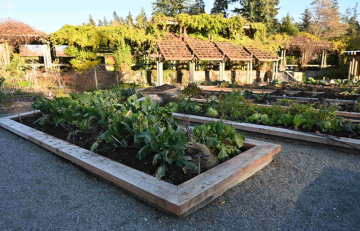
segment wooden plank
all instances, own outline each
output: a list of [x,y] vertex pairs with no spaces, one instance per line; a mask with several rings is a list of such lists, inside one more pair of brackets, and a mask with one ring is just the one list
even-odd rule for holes
[[139,93],[146,94],[151,94],[164,95],[173,93],[178,91],[182,88],[177,87],[177,88],[170,89],[162,92],[146,92],[146,90],[145,88],[143,92],[141,92]]
[[[223,163],[215,168],[210,170],[199,176],[179,186],[179,198],[181,213],[185,214],[189,211],[193,212],[193,210],[202,207],[202,203],[207,197],[207,200],[212,200],[219,196],[228,189],[247,179],[272,161],[274,155],[281,151],[281,146],[277,145],[263,145],[261,146],[257,146],[243,154],[238,156],[227,162]],[[206,195],[213,195],[210,198]]]
[[223,120],[205,117],[175,113],[173,113],[173,116],[178,119],[188,121],[200,123],[207,123],[211,122],[222,121],[226,124],[233,125],[236,129],[246,131],[265,134],[282,137],[300,140],[316,143],[319,143],[334,146],[349,148],[351,148],[349,145],[353,146],[360,149],[360,140],[345,138],[335,137],[331,137],[339,141],[326,138],[313,134],[281,128],[273,127],[262,125],[251,124],[245,123],[239,123],[232,121]]

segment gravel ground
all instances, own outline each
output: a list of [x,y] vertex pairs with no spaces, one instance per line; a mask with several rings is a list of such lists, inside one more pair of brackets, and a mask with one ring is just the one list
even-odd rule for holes
[[321,146],[311,146],[287,141],[280,138],[269,138],[253,135],[246,135],[246,137],[275,143],[282,145],[282,152],[278,154],[272,163],[246,181],[229,190],[204,208],[184,219],[180,220],[167,216],[116,187],[94,177],[67,161],[1,128],[0,130],[0,230],[198,230],[359,230],[360,224],[360,154],[348,154]]

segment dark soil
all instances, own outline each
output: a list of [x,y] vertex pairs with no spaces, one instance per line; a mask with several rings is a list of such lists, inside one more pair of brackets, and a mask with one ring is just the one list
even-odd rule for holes
[[176,88],[176,86],[165,84],[165,85],[154,87],[147,88],[139,92],[162,92],[172,89]]
[[[150,175],[154,175],[156,171],[159,166],[153,166],[152,162],[154,157],[151,155],[141,160],[135,157],[141,148],[119,148],[107,150],[102,150],[104,149],[111,148],[115,147],[115,144],[111,144],[101,143],[97,149],[97,153],[102,156],[140,171]],[[55,125],[48,123],[43,126],[36,124],[32,124],[36,121],[43,116],[39,114],[28,118],[21,119],[23,124],[65,141],[72,143],[74,141],[72,136],[68,139],[69,132],[71,132],[71,129],[66,129],[60,125],[56,128]],[[179,185],[197,176],[197,173],[188,171],[186,174],[183,172],[182,168],[174,165],[166,171],[166,176],[161,180],[171,183],[175,185]],[[85,149],[90,150],[93,143],[95,143],[99,135],[103,132],[98,130],[94,130],[88,134],[80,133],[75,137],[75,145],[76,145]],[[203,167],[201,170],[202,173],[206,171]]]

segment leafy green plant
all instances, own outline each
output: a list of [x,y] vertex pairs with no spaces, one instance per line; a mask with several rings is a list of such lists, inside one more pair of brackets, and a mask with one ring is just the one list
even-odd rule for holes
[[207,110],[206,114],[211,117],[218,117],[219,115],[218,111],[215,109],[211,107],[210,106]]
[[218,86],[221,88],[229,88],[230,86],[228,82],[223,82]]
[[165,176],[168,166],[175,163],[178,166],[184,168],[184,172],[191,170],[195,171],[198,169],[196,165],[190,161],[191,157],[185,155],[185,147],[188,142],[187,136],[184,131],[179,128],[175,130],[171,126],[163,128],[160,127],[159,124],[155,124],[155,125],[139,135],[139,138],[143,138],[146,145],[141,149],[137,155],[138,158],[141,159],[153,153],[155,154],[153,160],[153,165],[155,166],[159,165],[159,166],[155,174],[156,177],[160,179]]
[[292,123],[293,119],[293,116],[289,114],[283,114],[278,118],[277,123],[278,124],[288,126]]
[[198,87],[196,83],[192,82],[189,82],[184,88],[181,92],[181,94],[185,96],[192,97],[194,96],[202,93],[202,90]]
[[305,122],[306,122],[306,119],[304,119],[299,115],[297,115],[295,116],[293,122],[294,120],[294,126],[297,131],[298,129],[298,127]]
[[225,125],[223,122],[219,121],[218,122],[195,126],[193,131],[197,142],[205,144],[210,148],[217,151],[218,157],[221,161],[225,161],[241,153],[240,149],[243,145],[245,140],[244,136],[238,133],[236,133],[236,129],[230,125]]
[[282,99],[277,101],[280,105],[284,105],[292,103],[291,102],[291,100],[289,99]]

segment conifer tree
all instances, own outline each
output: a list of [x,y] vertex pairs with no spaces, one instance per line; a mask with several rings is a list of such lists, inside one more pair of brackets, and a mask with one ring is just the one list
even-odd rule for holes
[[104,26],[108,26],[109,24],[109,23],[104,15],[103,24]]
[[129,14],[126,18],[125,23],[126,25],[132,28],[133,26],[134,28],[134,22],[131,12],[129,12]]
[[281,33],[285,33],[289,35],[296,35],[300,32],[298,27],[294,25],[293,21],[295,20],[290,16],[289,12],[282,20],[279,31]]
[[308,7],[306,7],[305,11],[300,15],[302,15],[301,19],[300,24],[299,26],[301,31],[306,31],[304,32],[308,31],[311,23],[312,17],[311,13]]
[[349,25],[348,32],[347,34],[350,36],[355,36],[360,34],[360,23],[358,19],[358,3],[356,3],[354,8],[350,8],[352,7],[347,8],[345,15],[343,17],[343,21]]
[[135,27],[139,29],[145,29],[147,24],[147,18],[146,13],[144,8],[142,8],[140,13],[136,18],[136,25]]
[[223,14],[225,18],[226,17],[228,16],[228,12],[229,2],[228,0],[215,0],[213,7],[211,11],[211,14]]
[[92,17],[92,15],[90,15],[89,18],[89,23],[87,24],[92,25],[96,26],[96,24]]
[[153,10],[152,14],[155,15],[163,14],[169,17],[174,17],[178,14],[180,14],[188,12],[189,8],[193,2],[193,0],[157,0],[151,4],[153,4]]
[[197,15],[205,13],[205,4],[203,0],[195,0],[195,1],[189,8],[188,13],[191,15]]
[[120,23],[120,19],[116,11],[114,11],[113,14],[113,18],[115,22]]
[[235,13],[240,14],[247,19],[252,22],[261,22],[267,26],[269,32],[275,32],[278,22],[276,17],[280,8],[278,7],[279,3],[279,0],[232,0],[233,3],[240,3],[240,8],[236,7],[233,11]]
[[99,19],[98,24],[99,28],[100,26],[104,26],[103,21],[102,23],[101,19]]

